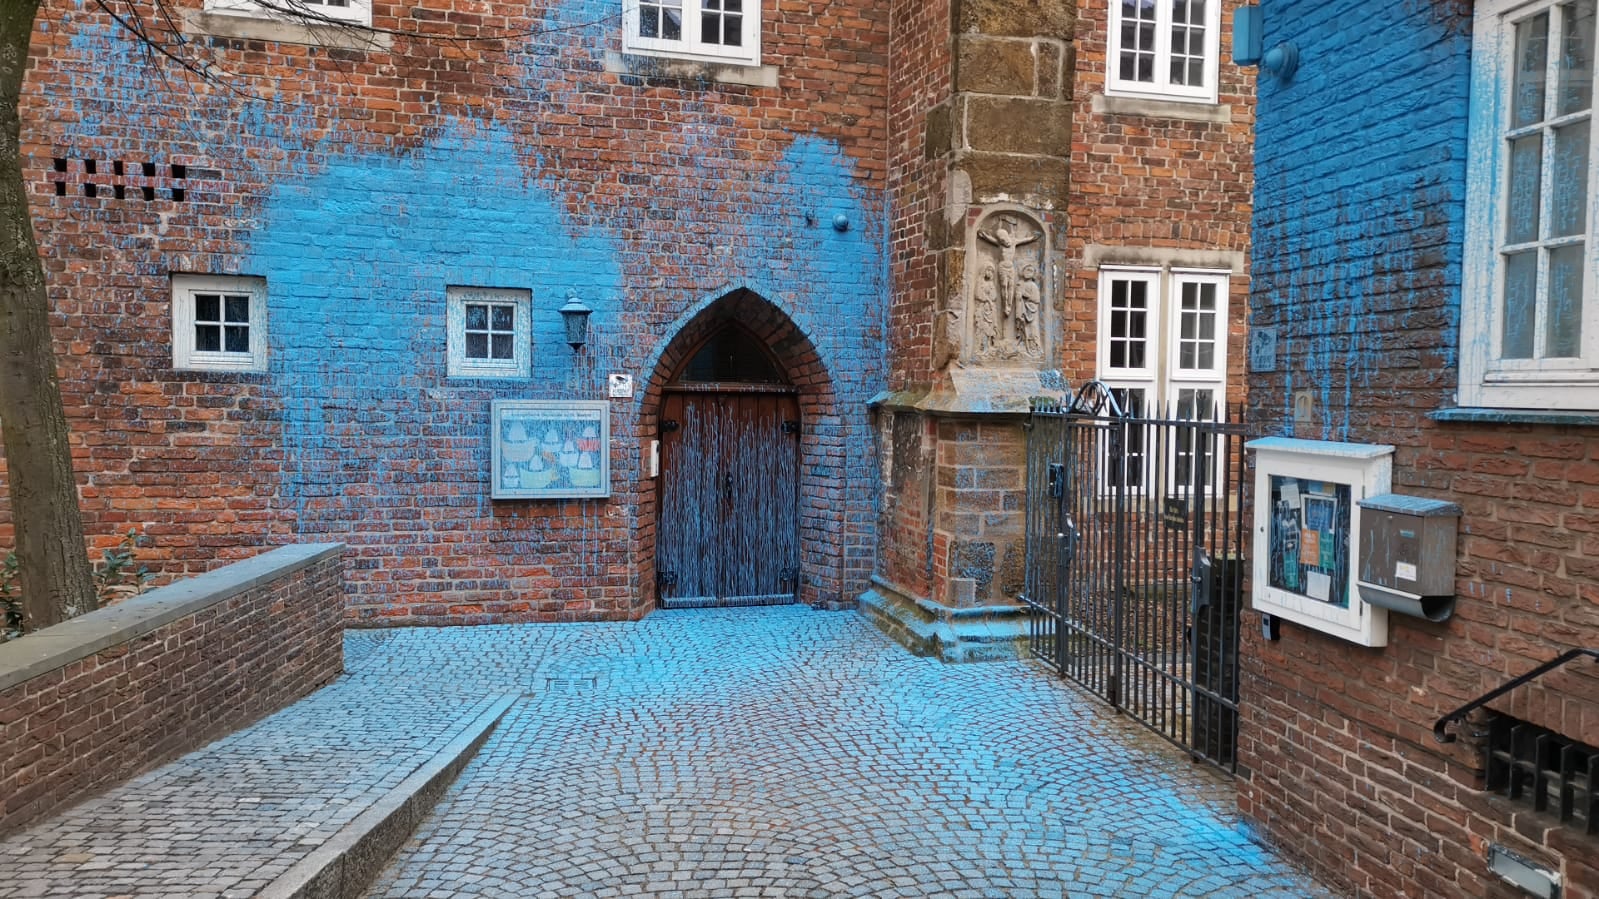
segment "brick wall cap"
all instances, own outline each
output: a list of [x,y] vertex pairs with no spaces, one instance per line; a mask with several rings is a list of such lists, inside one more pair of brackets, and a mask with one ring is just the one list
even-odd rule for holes
[[1056,385],[1062,384],[1056,372],[969,368],[950,371],[950,383],[946,386],[882,392],[868,401],[871,407],[897,411],[913,411],[937,417],[996,416],[1022,418],[1029,416],[1034,398],[1043,398],[1056,402],[1065,401],[1065,392]]
[[162,626],[343,552],[342,542],[288,545],[160,588],[118,604],[82,615],[0,646],[0,692],[38,676],[63,667],[105,649],[152,632]]

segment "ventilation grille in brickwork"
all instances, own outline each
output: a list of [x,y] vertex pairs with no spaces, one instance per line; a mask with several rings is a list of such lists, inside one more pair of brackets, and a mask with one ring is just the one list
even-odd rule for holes
[[56,196],[79,195],[90,198],[132,199],[146,201],[167,200],[184,202],[188,191],[189,168],[183,164],[158,165],[152,162],[126,162],[119,160],[78,159],[57,156],[47,177]]
[[1487,788],[1541,811],[1557,814],[1561,821],[1589,834],[1599,833],[1599,750],[1506,715],[1495,715],[1490,722],[1487,781]]

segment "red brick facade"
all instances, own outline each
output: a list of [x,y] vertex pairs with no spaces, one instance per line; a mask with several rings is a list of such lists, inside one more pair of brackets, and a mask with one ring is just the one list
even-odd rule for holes
[[[1064,287],[1067,340],[1061,367],[1071,381],[1086,379],[1099,366],[1094,352],[1099,331],[1098,263],[1159,261],[1164,264],[1229,270],[1227,372],[1229,405],[1244,405],[1244,346],[1249,295],[1249,244],[1253,182],[1254,70],[1232,64],[1232,16],[1239,3],[1222,4],[1218,104],[1162,103],[1128,107],[1106,102],[1106,60],[1109,5],[1091,2],[1080,6],[1076,47],[1070,207],[1066,241],[1068,273]],[[1173,256],[1163,251],[1186,250],[1197,256]]]
[[[768,0],[761,29],[763,69],[727,82],[716,65],[663,72],[648,59],[620,56],[621,21],[612,2],[373,5],[377,44],[330,49],[263,37],[207,37],[245,27],[204,15],[195,0],[176,4],[193,52],[228,76],[207,84],[154,64],[103,12],[50,2],[41,13],[23,105],[23,154],[55,316],[53,324],[88,533],[99,546],[134,528],[149,539],[141,559],[171,577],[297,539],[340,539],[349,545],[349,615],[370,624],[633,618],[653,607],[654,484],[640,473],[660,385],[702,316],[753,311],[805,398],[808,513],[802,519],[801,599],[834,608],[852,602],[872,568],[874,479],[866,401],[884,385],[888,13],[869,2]],[[488,404],[495,399],[605,399],[608,373],[634,374],[638,393],[612,402],[612,497],[608,500],[490,501]],[[171,274],[255,275],[266,282],[270,354],[262,374],[174,370]],[[452,379],[445,372],[445,288],[456,285],[519,288],[532,291],[533,377],[509,381]],[[586,348],[567,348],[556,311],[571,293],[595,309]]]

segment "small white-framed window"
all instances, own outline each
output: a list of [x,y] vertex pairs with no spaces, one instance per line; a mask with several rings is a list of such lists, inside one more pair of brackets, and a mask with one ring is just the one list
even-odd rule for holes
[[[1227,300],[1230,271],[1104,265],[1099,268],[1100,311],[1098,349],[1098,378],[1110,388],[1123,414],[1135,418],[1177,418],[1195,420],[1215,420],[1224,416],[1226,396]],[[1116,484],[1139,489],[1158,479],[1149,467],[1157,456],[1164,460],[1167,483],[1179,487],[1195,482],[1197,449],[1180,437],[1178,445],[1155,447],[1141,428],[1128,433],[1124,448],[1126,463],[1114,466]]]
[[1200,102],[1216,102],[1219,69],[1221,10],[1220,0],[1110,0],[1106,93]]
[[371,24],[371,0],[205,0],[204,10],[211,11],[245,14],[311,26],[329,22],[367,26]]
[[525,378],[531,376],[531,330],[530,326],[531,292],[525,289],[452,286],[447,289],[447,341],[448,375],[452,377],[510,377]]
[[760,17],[762,0],[623,0],[624,52],[668,56],[754,66],[760,63]]
[[1591,202],[1599,153],[1599,130],[1591,126],[1595,90],[1596,0],[1495,0],[1476,4],[1467,189],[1467,229],[1462,302],[1460,402],[1464,405],[1516,408],[1599,409],[1599,304],[1594,303],[1597,261],[1593,249],[1599,204]]
[[174,274],[171,279],[173,342],[173,365],[179,369],[239,371],[266,371],[267,364],[266,282],[256,277]]

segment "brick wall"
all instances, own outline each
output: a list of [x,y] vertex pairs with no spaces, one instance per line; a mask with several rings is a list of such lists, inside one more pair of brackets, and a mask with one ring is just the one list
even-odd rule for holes
[[[1451,500],[1462,506],[1455,616],[1442,625],[1391,614],[1389,646],[1364,650],[1286,623],[1279,642],[1263,642],[1256,627],[1244,627],[1240,806],[1267,839],[1314,865],[1320,876],[1361,896],[1520,896],[1486,869],[1487,847],[1495,842],[1563,875],[1563,896],[1599,895],[1599,843],[1535,812],[1480,792],[1482,757],[1469,734],[1451,747],[1435,743],[1430,729],[1441,715],[1570,647],[1599,645],[1599,567],[1592,563],[1599,442],[1587,428],[1432,421],[1426,413],[1454,405],[1463,232],[1470,21],[1461,4],[1327,4],[1274,0],[1264,4],[1267,46],[1288,38],[1297,42],[1304,65],[1290,84],[1261,77],[1251,326],[1277,328],[1277,371],[1251,374],[1250,417],[1268,434],[1395,445],[1394,490]],[[1599,682],[1589,666],[1512,694],[1494,707],[1590,745],[1599,745]],[[1310,416],[1294,419],[1295,395],[1309,403]]]
[[1232,64],[1232,16],[1239,3],[1225,1],[1222,8],[1217,105],[1178,103],[1105,103],[1109,4],[1091,2],[1080,7],[1076,50],[1069,228],[1066,240],[1067,268],[1063,286],[1063,327],[1067,337],[1061,366],[1072,383],[1091,378],[1097,371],[1098,301],[1098,261],[1135,262],[1161,257],[1146,250],[1186,250],[1207,254],[1199,268],[1234,268],[1228,305],[1228,403],[1242,404],[1244,397],[1244,344],[1249,296],[1248,258],[1253,180],[1254,71]]
[[889,160],[888,194],[892,211],[889,236],[891,249],[892,293],[889,334],[891,366],[890,388],[897,389],[927,380],[930,374],[935,312],[941,283],[940,252],[928,230],[944,217],[948,196],[948,165],[935,148],[936,136],[928,133],[928,114],[948,102],[953,93],[951,4],[921,0],[896,0],[890,4]]
[[[329,50],[264,39],[189,37],[233,78],[215,85],[161,72],[103,14],[63,0],[42,12],[23,107],[24,166],[47,264],[61,374],[89,533],[99,543],[140,528],[151,564],[174,576],[295,539],[338,539],[349,545],[349,615],[367,623],[458,623],[634,617],[653,602],[654,501],[639,465],[667,347],[699,317],[725,313],[723,298],[754,292],[812,346],[807,370],[787,374],[828,394],[818,498],[845,526],[807,530],[803,578],[818,603],[860,589],[870,568],[875,480],[865,403],[885,382],[887,12],[864,0],[766,2],[762,54],[777,86],[720,82],[713,66],[672,74],[620,56],[618,5],[607,0],[411,5],[375,0],[374,25],[394,32],[390,48]],[[639,396],[613,402],[610,501],[489,501],[489,408],[494,399],[603,399],[609,372],[633,373]],[[264,374],[181,373],[171,368],[170,272],[247,273],[267,280],[270,366]],[[467,381],[445,376],[445,288],[450,285],[526,288],[533,293],[533,378]],[[556,311],[572,291],[595,310],[584,350],[567,348]],[[196,21],[200,0],[183,0],[181,21]],[[505,35],[468,43],[425,38]]]
[[999,603],[1015,597],[1022,591],[1024,546],[1017,538],[1025,535],[1026,434],[1018,421],[940,420],[938,426],[937,462],[933,475],[938,495],[938,514],[934,526],[935,551],[933,555],[935,583],[948,584],[952,578],[972,579],[979,604]]
[[137,597],[0,646],[0,833],[8,832],[237,729],[304,696],[343,672],[343,561],[339,545],[309,545],[283,548]]
[[[947,278],[948,254],[934,236],[949,203],[949,164],[936,145],[938,135],[929,133],[929,115],[948,104],[953,93],[951,4],[898,0],[890,5],[889,172],[891,293],[888,330],[891,390],[925,384],[931,375],[934,332],[943,284]],[[877,564],[880,574],[905,589],[926,596],[932,588],[933,545],[930,526],[933,509],[930,449],[934,424],[921,416],[887,414],[880,416],[877,451],[892,467],[880,473],[884,492],[879,508]]]

